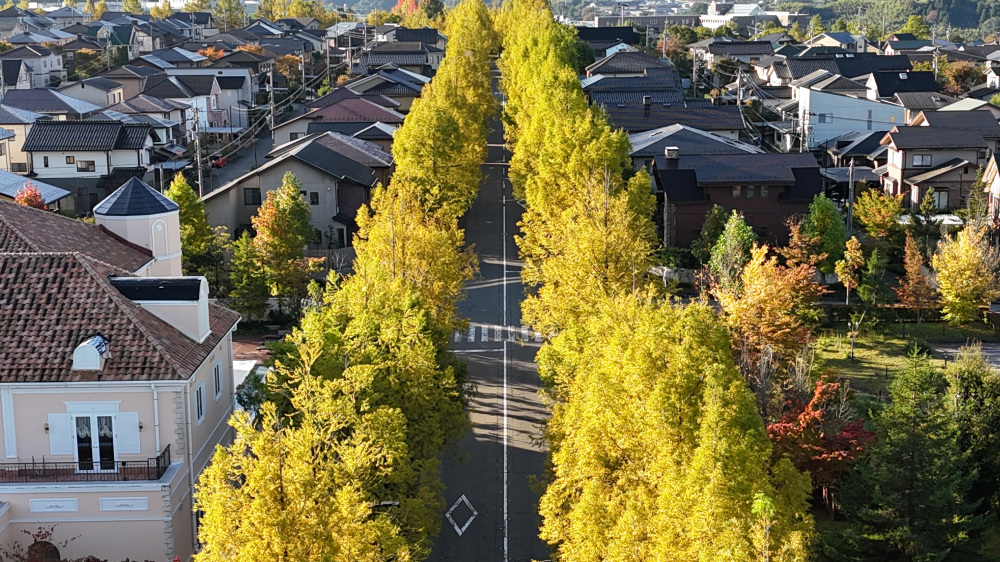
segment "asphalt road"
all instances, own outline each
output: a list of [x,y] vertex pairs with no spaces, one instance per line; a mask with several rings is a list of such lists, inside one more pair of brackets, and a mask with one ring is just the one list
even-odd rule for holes
[[[537,512],[545,460],[542,431],[547,412],[538,395],[539,383],[534,358],[541,338],[520,323],[521,281],[515,240],[521,208],[514,200],[506,176],[506,153],[498,146],[491,146],[491,162],[483,167],[486,178],[476,202],[460,223],[479,257],[480,275],[468,284],[466,300],[459,305],[459,313],[470,320],[469,330],[454,335],[453,350],[468,363],[470,382],[476,386],[470,400],[473,429],[461,440],[457,457],[445,459],[442,469],[447,511],[429,561],[527,561],[550,559],[547,545],[538,538],[539,520]],[[490,143],[503,143],[499,130],[492,135]]]

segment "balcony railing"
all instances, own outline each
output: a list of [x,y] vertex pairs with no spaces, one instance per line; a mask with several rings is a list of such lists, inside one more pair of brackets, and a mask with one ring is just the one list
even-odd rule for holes
[[17,463],[0,463],[0,484],[23,483],[102,481],[124,481],[159,480],[171,464],[170,448],[168,444],[159,456],[138,461],[84,462],[51,462],[46,460]]

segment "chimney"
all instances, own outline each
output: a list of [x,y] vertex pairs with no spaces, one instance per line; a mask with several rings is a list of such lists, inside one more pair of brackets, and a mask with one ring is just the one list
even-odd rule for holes
[[105,360],[108,354],[108,342],[102,335],[96,334],[83,342],[74,350],[72,362],[72,370],[97,371],[103,370]]
[[208,306],[209,289],[206,277],[180,277],[158,278],[136,277],[112,277],[109,282],[123,295],[176,329],[195,342],[201,343],[211,334]]

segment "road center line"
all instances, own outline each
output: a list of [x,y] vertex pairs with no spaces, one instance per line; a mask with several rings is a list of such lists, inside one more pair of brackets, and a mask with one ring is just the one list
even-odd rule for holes
[[[504,562],[508,562],[508,422],[508,405],[507,401],[508,383],[508,342],[503,340],[503,395],[502,399],[503,407],[503,525],[504,535],[503,542]],[[506,243],[507,239],[506,222],[506,189],[505,182],[501,179],[501,185],[503,190],[502,211],[503,227],[502,231],[503,263],[503,320],[504,328],[508,328],[507,289],[507,252]]]

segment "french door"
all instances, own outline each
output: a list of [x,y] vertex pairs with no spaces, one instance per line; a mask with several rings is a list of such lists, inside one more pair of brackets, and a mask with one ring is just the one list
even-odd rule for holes
[[114,418],[110,415],[86,414],[74,416],[74,426],[76,437],[76,452],[79,472],[97,471],[115,471],[117,466],[114,442]]

